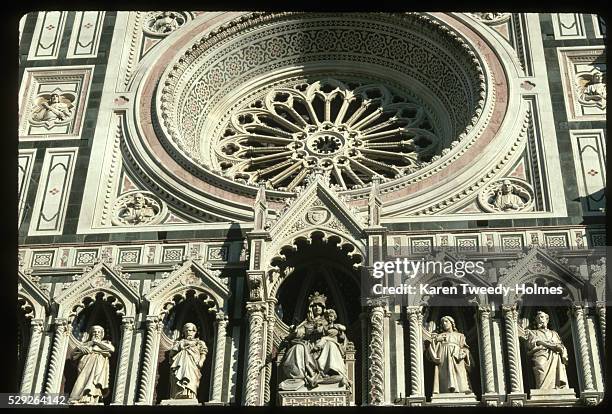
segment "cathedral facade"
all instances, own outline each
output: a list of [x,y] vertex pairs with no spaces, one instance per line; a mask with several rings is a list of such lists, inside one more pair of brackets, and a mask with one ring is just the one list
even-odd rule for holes
[[[236,405],[559,406],[596,405],[603,399],[606,290],[605,233],[606,85],[605,21],[597,15],[564,13],[434,13],[162,12],[46,11],[26,14],[20,21],[18,338],[19,390],[25,394],[63,394],[72,405]],[[406,272],[407,263],[448,263],[453,270],[437,267]],[[483,271],[467,271],[467,263],[476,263]]]

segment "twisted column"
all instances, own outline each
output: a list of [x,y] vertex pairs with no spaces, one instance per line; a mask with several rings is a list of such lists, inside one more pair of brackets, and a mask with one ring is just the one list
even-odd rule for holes
[[159,347],[162,325],[160,318],[156,316],[147,316],[146,323],[146,332],[145,345],[142,366],[142,372],[141,381],[138,393],[138,404],[151,404],[155,377],[157,366],[157,355]]
[[424,396],[423,381],[423,362],[422,315],[422,311],[420,306],[409,306],[406,308],[408,317],[410,342],[409,343],[410,359],[411,373],[410,371],[411,385],[411,396]]
[[249,322],[249,329],[248,352],[247,372],[245,396],[245,405],[250,406],[260,405],[260,372],[263,365],[262,358],[262,344],[265,312],[266,308],[265,303],[261,302],[256,302],[246,304]]
[[504,324],[506,340],[506,344],[508,351],[508,362],[510,381],[510,393],[523,393],[522,375],[518,331],[518,314],[515,305],[503,305],[502,309],[504,317]]
[[60,387],[61,377],[64,366],[65,358],[68,342],[69,330],[68,321],[64,318],[55,320],[55,329],[52,347],[52,352],[50,358],[49,367],[45,389],[45,394],[58,393]]
[[600,329],[602,338],[602,342],[605,349],[605,343],[606,321],[606,310],[605,303],[598,303],[597,306],[597,312]]
[[570,309],[570,314],[575,325],[582,369],[583,378],[583,382],[586,391],[592,390],[594,389],[592,375],[586,331],[584,320],[584,308],[580,305],[575,305]]
[[369,354],[369,405],[382,405],[384,401],[384,334],[383,322],[384,314],[383,301],[376,301],[371,303],[370,312],[370,331]]
[[125,393],[127,375],[129,368],[129,361],[131,353],[131,343],[133,335],[134,323],[134,317],[123,317],[121,327],[121,347],[115,385],[115,390],[113,398],[113,404],[123,404],[123,401]]
[[480,316],[481,334],[481,338],[485,367],[484,373],[485,381],[485,393],[489,394],[495,392],[492,351],[491,346],[490,323],[491,310],[489,305],[487,305],[478,307],[479,318]]
[[39,319],[31,320],[31,329],[29,346],[23,373],[22,382],[20,390],[21,394],[29,394],[31,391],[34,373],[36,369],[43,329],[43,321]]
[[270,383],[272,371],[272,361],[267,361],[267,356],[272,355],[273,343],[273,339],[275,323],[276,319],[274,313],[276,303],[276,299],[273,299],[268,302],[269,304],[267,309],[268,313],[266,318],[267,324],[266,349],[266,358],[264,390],[264,404],[268,404],[270,401]]
[[226,338],[226,327],[229,320],[223,311],[219,311],[216,316],[216,346],[215,350],[214,373],[213,382],[212,401],[219,402],[222,400],[222,389],[224,373],[224,362]]

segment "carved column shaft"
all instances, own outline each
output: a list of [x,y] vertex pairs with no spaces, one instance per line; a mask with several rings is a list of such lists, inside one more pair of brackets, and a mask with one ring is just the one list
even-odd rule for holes
[[369,354],[369,405],[380,405],[384,403],[384,330],[383,324],[384,310],[382,304],[378,303],[370,308],[370,331]]
[[483,352],[484,363],[485,367],[484,371],[485,393],[489,394],[495,392],[493,365],[493,358],[491,346],[490,323],[491,309],[487,306],[485,307],[480,307],[478,310],[480,320],[481,334],[481,340]]
[[424,396],[423,372],[423,349],[422,326],[422,315],[421,308],[417,306],[409,306],[407,310],[409,325],[409,329],[410,341],[409,345],[410,349],[410,362],[411,370],[410,374],[411,382],[411,396]]
[[245,405],[250,406],[260,405],[261,374],[261,368],[263,367],[262,354],[262,348],[265,311],[265,304],[260,302],[258,303],[251,303],[247,304],[247,308],[249,323],[248,355],[246,384],[245,397]]
[[579,305],[575,305],[570,311],[570,313],[572,320],[575,325],[575,330],[577,337],[580,361],[582,368],[582,377],[585,390],[594,390],[592,375],[592,371],[589,354],[589,350],[584,318],[584,311],[583,307]]
[[212,392],[212,396],[211,397],[212,401],[218,402],[222,400],[222,389],[224,373],[224,368],[226,336],[226,328],[228,321],[224,313],[221,311],[217,314],[216,321],[216,344],[215,351],[214,372]]
[[[266,357],[272,354],[273,342],[273,338],[275,323],[276,319],[274,313],[276,302],[276,300],[271,300],[273,301],[268,302],[268,314],[266,318],[267,324],[266,349]],[[272,361],[267,361],[265,368],[264,395],[264,404],[268,404],[270,401],[270,396],[271,392],[270,387],[270,383],[272,371]]]
[[523,393],[522,372],[520,354],[520,348],[518,334],[518,327],[517,323],[518,319],[518,312],[514,307],[504,306],[503,310],[504,314],[504,324],[506,340],[506,344],[508,351],[508,362],[510,381],[510,389],[511,393]]
[[27,394],[31,392],[34,373],[36,369],[43,329],[43,321],[39,319],[31,320],[31,332],[27,355],[23,373],[22,382],[20,390],[21,394]]
[[145,345],[142,366],[142,372],[141,381],[138,393],[138,403],[145,404],[152,404],[154,383],[157,366],[157,354],[159,349],[159,345],[161,332],[161,322],[158,317],[147,317],[146,324],[146,332]]
[[121,327],[121,347],[115,383],[115,390],[113,398],[113,404],[123,404],[126,388],[126,380],[129,367],[129,363],[131,352],[131,344],[133,335],[134,323],[134,317],[123,317]]
[[606,309],[605,304],[601,305],[597,305],[597,309],[598,318],[602,340],[604,346],[605,348],[605,344],[606,322]]
[[65,319],[59,319],[55,321],[55,329],[53,342],[49,365],[49,367],[45,389],[45,394],[58,393],[60,389],[62,371],[63,371],[68,341],[69,330],[68,327],[68,321]]

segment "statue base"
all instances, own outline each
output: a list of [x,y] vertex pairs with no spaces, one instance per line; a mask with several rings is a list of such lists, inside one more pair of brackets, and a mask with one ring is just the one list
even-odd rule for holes
[[312,390],[308,390],[305,386],[297,390],[279,390],[277,399],[279,406],[349,406],[351,402],[351,392],[343,387],[342,388],[335,384],[325,384],[319,386]]
[[475,394],[471,393],[445,393],[433,394],[430,404],[434,405],[451,406],[474,406],[479,404],[479,402],[476,398]]
[[165,400],[161,400],[160,405],[172,405],[191,406],[196,406],[203,405],[196,399],[169,399]]
[[529,403],[557,403],[558,405],[562,405],[565,403],[569,403],[571,405],[577,401],[578,401],[575,392],[573,388],[569,388],[565,389],[531,389],[529,393]]

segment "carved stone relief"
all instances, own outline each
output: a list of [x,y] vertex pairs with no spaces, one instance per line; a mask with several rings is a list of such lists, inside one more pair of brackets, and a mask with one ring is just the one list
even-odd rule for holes
[[484,210],[488,212],[499,212],[506,213],[532,211],[534,206],[534,195],[533,190],[529,184],[522,180],[510,178],[506,178],[492,182],[479,193],[478,199],[479,203]]
[[186,14],[182,12],[170,11],[161,11],[159,12],[153,12],[149,14],[143,25],[143,30],[146,34],[156,36],[166,36],[185,24],[188,18]]
[[118,226],[128,226],[149,225],[159,223],[165,215],[167,209],[164,204],[150,193],[141,191],[132,191],[121,196],[115,201],[112,211],[112,224]]

